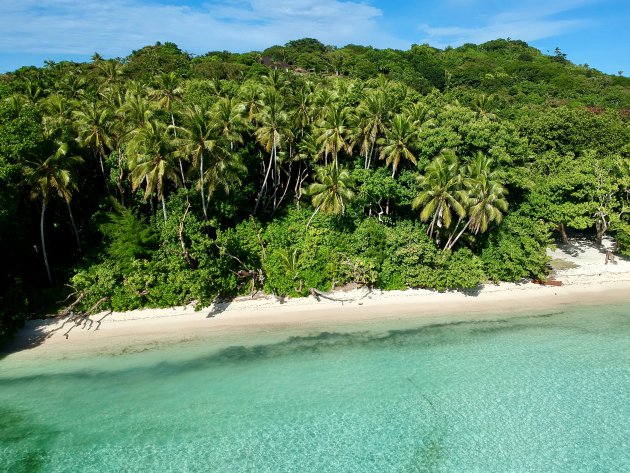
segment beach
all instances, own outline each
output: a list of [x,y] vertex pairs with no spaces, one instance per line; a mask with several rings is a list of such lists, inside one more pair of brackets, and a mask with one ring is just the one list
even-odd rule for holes
[[531,313],[574,305],[591,305],[630,302],[630,261],[616,257],[615,261],[605,265],[605,249],[612,246],[612,240],[606,240],[602,249],[586,241],[574,241],[571,245],[550,250],[553,279],[562,282],[561,286],[541,285],[532,282],[489,284],[474,290],[441,292],[417,289],[401,291],[386,291],[357,288],[336,291],[328,295],[335,300],[312,297],[279,300],[274,297],[241,297],[231,302],[219,303],[197,311],[193,306],[162,309],[144,309],[120,313],[102,312],[86,319],[53,318],[29,321],[8,347],[8,356],[14,359],[26,359],[54,357],[62,358],[89,352],[93,354],[109,354],[147,350],[158,345],[206,339],[225,346],[245,340],[255,343],[257,339],[278,340],[291,336],[326,331],[350,331],[409,323],[437,323],[443,320],[512,316],[521,313]]

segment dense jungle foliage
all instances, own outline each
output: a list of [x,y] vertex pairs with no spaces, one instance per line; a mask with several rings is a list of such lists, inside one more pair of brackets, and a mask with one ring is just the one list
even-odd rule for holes
[[90,63],[48,63],[42,68],[26,67],[0,77],[0,336],[10,333],[27,316],[70,306],[75,311],[180,305],[192,302],[205,306],[217,298],[262,291],[281,297],[302,295],[351,283],[389,289],[420,287],[440,290],[477,287],[478,283],[543,278],[548,274],[546,248],[556,238],[566,238],[567,229],[589,231],[597,241],[610,232],[618,239],[620,251],[630,255],[630,79],[570,63],[558,48],[550,57],[520,41],[502,40],[441,50],[420,44],[403,51],[357,46],[329,47],[309,38],[243,55],[216,51],[195,58],[169,43],[145,47],[123,59],[104,59],[96,53]]

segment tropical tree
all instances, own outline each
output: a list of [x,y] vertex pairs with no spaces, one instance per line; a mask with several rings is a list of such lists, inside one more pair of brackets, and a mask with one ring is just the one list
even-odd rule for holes
[[485,121],[492,121],[497,119],[497,115],[493,112],[494,104],[495,100],[493,95],[480,94],[476,96],[473,106],[473,110],[475,111],[478,118]]
[[162,205],[164,220],[168,219],[165,202],[165,192],[166,180],[169,179],[177,185],[182,184],[174,163],[175,151],[173,139],[167,126],[161,122],[153,120],[148,122],[145,126],[134,131],[130,145],[129,168],[131,172],[130,176],[133,192],[145,182],[144,201],[149,200],[154,193]]
[[162,74],[156,77],[154,83],[154,87],[150,88],[149,91],[150,96],[156,100],[159,107],[168,111],[172,126],[175,127],[174,103],[182,98],[183,89],[180,85],[180,78],[173,72],[166,74]]
[[63,134],[67,134],[72,132],[72,110],[77,104],[67,99],[63,95],[57,94],[52,94],[42,100],[43,121],[47,134],[52,134],[59,132]]
[[328,107],[326,112],[317,129],[318,141],[321,147],[321,152],[324,156],[326,166],[328,163],[327,155],[332,154],[334,166],[339,169],[338,156],[340,151],[345,150],[349,153],[352,147],[351,136],[351,128],[349,125],[349,109],[343,106],[339,103],[334,103]]
[[357,135],[361,137],[361,143],[360,150],[365,159],[364,164],[364,168],[369,169],[378,138],[384,134],[386,129],[385,123],[389,113],[389,102],[384,91],[380,90],[369,90],[358,106],[357,111],[357,125],[358,131]]
[[474,172],[480,170],[468,167],[468,176],[463,180],[468,191],[466,198],[468,220],[461,229],[458,228],[461,220],[457,224],[445,246],[445,249],[452,249],[464,232],[468,229],[474,234],[485,233],[492,222],[500,223],[508,207],[508,203],[506,199],[507,191],[496,178],[496,174],[489,170],[492,161],[482,156],[474,163],[478,166],[480,161],[488,163],[482,172]]
[[239,89],[237,94],[241,101],[245,109],[246,120],[251,123],[255,122],[257,117],[261,110],[262,106],[262,102],[260,98],[261,92],[259,84],[250,81],[243,84]]
[[392,165],[392,178],[394,177],[402,158],[410,161],[414,164],[417,164],[417,160],[411,149],[417,136],[414,130],[412,122],[408,116],[401,114],[396,114],[392,120],[387,130],[384,138],[379,139],[379,144],[382,146],[379,158],[386,161],[386,165]]
[[67,142],[56,141],[54,152],[41,163],[32,163],[26,170],[26,177],[31,187],[31,199],[41,198],[40,237],[43,257],[49,282],[52,284],[52,278],[46,249],[44,225],[45,213],[51,197],[55,192],[63,199],[67,207],[78,247],[80,250],[80,241],[70,204],[72,197],[72,192],[78,190],[76,177],[74,173],[73,165],[81,163],[82,159],[76,156],[68,156],[69,147]]
[[459,171],[459,161],[455,153],[451,150],[446,150],[434,159],[427,167],[424,175],[418,176],[418,183],[421,191],[412,202],[412,209],[421,209],[420,216],[421,220],[425,222],[430,221],[427,231],[429,235],[433,234],[439,243],[440,231],[451,226],[453,213],[463,219],[467,213],[464,206],[466,195],[462,188],[462,177]]
[[218,132],[218,136],[229,143],[230,150],[233,150],[235,142],[240,144],[244,141],[242,135],[245,130],[247,125],[243,115],[245,106],[236,99],[232,97],[225,97],[218,100],[215,104],[212,111],[212,121]]
[[265,174],[262,185],[257,197],[255,206],[254,213],[257,211],[260,201],[266,190],[268,185],[268,180],[271,172],[274,185],[274,198],[280,181],[278,162],[278,150],[286,139],[291,135],[291,131],[288,125],[288,115],[284,108],[284,102],[281,95],[274,89],[268,87],[263,94],[263,106],[256,119],[258,126],[255,132],[256,139],[259,143],[269,155],[269,162],[266,168]]
[[315,176],[316,182],[310,184],[304,193],[311,198],[311,202],[315,210],[308,222],[306,227],[307,230],[316,214],[321,211],[327,214],[343,214],[348,204],[354,197],[354,193],[352,189],[353,182],[349,172],[345,169],[336,167],[333,163],[329,165],[317,168]]
[[107,150],[112,149],[111,130],[112,124],[114,117],[111,109],[96,101],[83,103],[80,109],[74,112],[75,125],[77,129],[78,135],[77,141],[83,146],[91,150],[95,158],[99,161],[102,174],[107,188],[107,179],[104,164],[104,160]]

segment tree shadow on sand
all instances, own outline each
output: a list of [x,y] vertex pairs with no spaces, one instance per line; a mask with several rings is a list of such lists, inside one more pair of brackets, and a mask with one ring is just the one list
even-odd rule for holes
[[73,330],[90,330],[95,331],[99,330],[104,319],[112,313],[110,310],[101,314],[97,314],[94,318],[72,313],[69,315],[61,317],[51,317],[44,319],[38,319],[27,321],[24,327],[20,329],[13,339],[0,349],[0,360],[10,354],[37,347],[56,334],[62,334],[67,340]]

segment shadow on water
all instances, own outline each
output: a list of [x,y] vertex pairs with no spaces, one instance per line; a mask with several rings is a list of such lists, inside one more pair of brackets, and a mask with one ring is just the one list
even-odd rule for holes
[[[437,346],[460,345],[477,343],[480,337],[485,338],[513,332],[555,327],[555,316],[563,315],[562,311],[531,316],[487,321],[457,321],[446,323],[430,324],[408,329],[389,330],[381,333],[366,331],[344,333],[338,332],[322,332],[315,335],[290,337],[281,342],[249,346],[239,345],[228,347],[191,360],[179,361],[162,361],[153,365],[131,367],[116,371],[86,370],[48,374],[44,373],[16,378],[0,378],[0,387],[6,383],[28,382],[33,379],[45,377],[80,379],[97,379],[101,380],[126,375],[136,377],[144,375],[152,377],[157,369],[162,376],[204,370],[213,365],[219,366],[231,364],[253,363],[276,358],[314,354],[350,348],[373,348],[394,349],[414,345],[427,348]],[[565,324],[562,319],[557,319],[557,325],[582,332],[587,329]]]
[[15,473],[33,473],[46,471],[50,451],[49,447],[53,445],[55,440],[60,433],[35,421],[27,415],[17,410],[0,407],[0,447],[4,453],[0,458],[0,471]]

